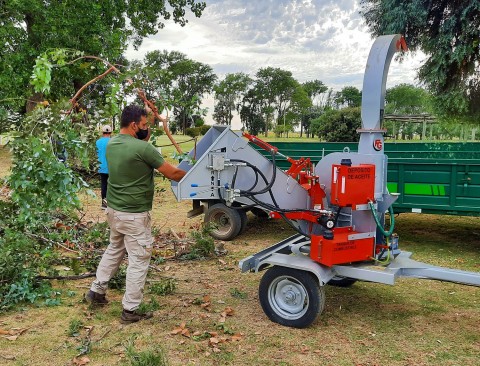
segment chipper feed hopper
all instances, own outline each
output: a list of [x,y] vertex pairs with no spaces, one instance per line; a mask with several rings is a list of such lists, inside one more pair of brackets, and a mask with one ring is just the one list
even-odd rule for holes
[[[272,321],[288,326],[301,328],[310,325],[323,310],[325,302],[324,285],[348,286],[359,280],[393,285],[398,276],[440,280],[480,286],[480,273],[461,271],[433,266],[410,259],[411,253],[403,252],[398,248],[398,237],[394,233],[394,216],[391,207],[398,195],[388,192],[386,177],[388,159],[384,153],[382,125],[386,79],[390,62],[395,52],[405,47],[404,39],[399,35],[380,36],[374,43],[369,55],[363,82],[360,140],[357,154],[347,151],[325,155],[315,167],[308,158],[294,160],[287,157],[293,166],[285,172],[275,168],[275,155],[279,154],[275,148],[255,137],[244,133],[246,139],[226,127],[214,126],[190,154],[200,156],[195,164],[185,161],[179,167],[189,171],[179,183],[173,183],[172,188],[178,200],[191,199],[195,202],[191,215],[205,212],[206,220],[218,223],[216,237],[230,239],[237,235],[245,223],[245,210],[262,208],[273,218],[283,218],[296,230],[296,234],[239,262],[241,272],[267,270],[259,285],[259,297],[263,310]],[[271,152],[272,161],[265,158],[249,145],[247,140]],[[388,213],[388,231],[384,224]]]

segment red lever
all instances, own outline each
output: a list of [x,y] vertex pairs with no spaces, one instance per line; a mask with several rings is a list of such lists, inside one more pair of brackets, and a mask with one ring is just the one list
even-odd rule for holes
[[250,141],[263,149],[267,151],[273,151],[276,153],[278,152],[278,148],[272,145],[271,145],[264,141],[253,135],[251,135],[245,132],[243,132],[243,136],[247,138]]

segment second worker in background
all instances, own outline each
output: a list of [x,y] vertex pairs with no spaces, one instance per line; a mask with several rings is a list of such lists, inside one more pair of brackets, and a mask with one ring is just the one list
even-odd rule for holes
[[97,140],[96,145],[99,164],[99,173],[101,180],[101,207],[106,210],[107,206],[107,202],[106,197],[107,192],[108,174],[108,166],[106,156],[106,151],[107,145],[110,140],[112,131],[112,127],[109,125],[104,125],[102,128],[102,137]]

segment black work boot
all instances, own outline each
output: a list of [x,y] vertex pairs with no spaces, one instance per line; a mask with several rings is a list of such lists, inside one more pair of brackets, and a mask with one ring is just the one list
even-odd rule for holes
[[124,324],[128,324],[140,321],[140,320],[144,320],[149,319],[153,317],[153,313],[151,312],[141,313],[136,310],[131,311],[123,309],[121,316],[121,322]]
[[91,290],[90,289],[86,295],[85,293],[85,300],[92,305],[97,305],[102,306],[108,304],[108,300],[106,299],[105,294],[100,294]]

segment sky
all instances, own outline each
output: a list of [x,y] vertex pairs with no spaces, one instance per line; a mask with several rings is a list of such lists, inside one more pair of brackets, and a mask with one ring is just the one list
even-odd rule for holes
[[[155,35],[146,38],[138,51],[129,46],[127,53],[127,59],[142,59],[147,52],[158,50],[179,51],[186,54],[188,58],[210,65],[221,80],[226,73],[243,72],[252,76],[261,68],[269,66],[291,71],[294,78],[301,82],[317,79],[337,91],[346,86],[355,86],[361,90],[364,71],[369,51],[373,41],[360,14],[359,0],[205,0],[207,5],[200,19],[187,12],[188,23],[184,28],[172,22],[166,22],[166,26]],[[416,71],[426,57],[422,53],[407,56],[404,62],[392,61],[386,88],[402,83],[417,84]],[[205,97],[204,104],[210,111],[205,120],[212,125],[213,97]],[[234,127],[240,128],[240,121],[236,117],[233,122]]]

